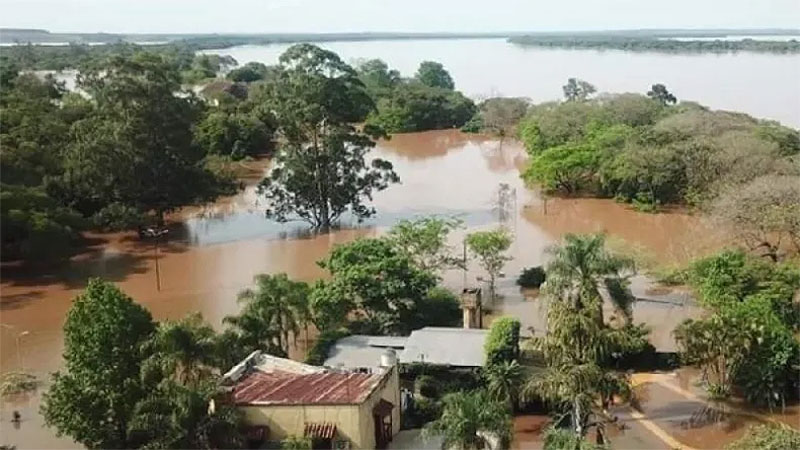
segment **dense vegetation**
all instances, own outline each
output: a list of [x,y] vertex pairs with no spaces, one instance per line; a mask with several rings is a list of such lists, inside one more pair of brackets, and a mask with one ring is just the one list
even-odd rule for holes
[[[231,178],[208,162],[211,153],[228,154],[233,150],[203,138],[203,123],[211,116],[230,113],[225,110],[215,110],[181,87],[181,73],[174,61],[153,53],[112,56],[101,68],[86,68],[78,78],[78,86],[85,95],[66,92],[63,85],[48,76],[42,79],[30,74],[18,74],[14,68],[4,67],[0,105],[3,120],[1,169],[2,173],[2,242],[4,259],[54,257],[65,254],[81,229],[92,226],[102,229],[126,228],[142,223],[148,214],[154,221],[163,222],[164,214],[184,205],[208,201],[236,188]],[[268,149],[269,126],[249,119],[248,125],[260,130],[260,138],[247,140],[241,151],[249,153]]]
[[746,254],[741,251],[726,251],[714,256],[696,261],[689,270],[689,279],[699,296],[699,301],[712,312],[708,318],[688,320],[674,331],[685,362],[696,365],[703,369],[704,378],[712,395],[724,398],[730,396],[735,390],[742,393],[747,401],[758,406],[775,408],[785,404],[788,399],[797,399],[800,376],[800,347],[794,335],[800,327],[800,316],[793,298],[800,287],[800,267],[791,263],[776,264]]
[[343,61],[334,53],[309,44],[299,44],[290,48],[281,56],[277,74],[262,85],[265,98],[276,116],[281,143],[273,169],[259,186],[259,190],[270,202],[266,215],[279,221],[304,220],[316,229],[326,230],[335,225],[343,214],[349,212],[358,222],[374,214],[375,210],[366,204],[373,192],[382,190],[399,181],[390,162],[377,158],[367,163],[366,155],[375,144],[374,139],[383,135],[381,130],[369,126],[359,129],[353,124],[362,121],[374,108],[374,103],[354,69]]
[[641,37],[598,35],[586,35],[584,36],[522,36],[509,38],[509,42],[519,45],[552,48],[637,51],[642,52],[693,53],[719,53],[745,51],[752,52],[777,53],[800,53],[800,43],[796,40],[780,41],[747,39],[735,40],[692,40],[660,39],[656,37]]
[[[641,209],[654,210],[661,204],[680,203],[698,206],[710,206],[716,198],[728,192],[738,192],[749,183],[755,183],[754,190],[762,189],[746,206],[751,207],[764,190],[759,178],[780,176],[782,188],[781,216],[776,211],[775,226],[790,234],[797,232],[792,213],[793,186],[800,182],[797,156],[800,152],[800,133],[771,121],[760,121],[744,114],[710,110],[697,104],[684,102],[672,107],[675,98],[663,86],[655,85],[648,96],[633,94],[605,95],[592,99],[579,96],[572,101],[534,105],[520,125],[520,136],[532,158],[523,177],[530,182],[540,183],[548,190],[565,194],[586,194],[611,197],[630,202]],[[753,221],[752,214],[748,217],[736,216],[737,220]],[[750,228],[759,226],[750,222]]]
[[[67,255],[83,229],[121,230],[152,222],[164,223],[164,215],[185,205],[206,202],[235,190],[229,161],[277,151],[274,168],[260,186],[260,192],[270,200],[266,214],[277,221],[304,220],[317,229],[330,229],[343,217],[360,221],[376,212],[365,202],[376,192],[399,180],[389,162],[365,157],[385,131],[403,131],[460,126],[474,114],[474,104],[455,90],[451,77],[438,62],[424,62],[414,80],[404,80],[378,60],[365,63],[356,71],[333,53],[305,43],[288,49],[276,67],[251,62],[231,71],[225,79],[215,78],[236,62],[227,57],[195,55],[181,47],[146,52],[133,45],[108,46],[101,52],[83,53],[78,46],[64,58],[80,68],[76,92],[68,92],[52,78],[20,73],[18,68],[34,65],[38,50],[22,46],[4,57],[1,101],[3,118],[2,195],[3,259],[49,258]],[[182,86],[211,80],[197,97]],[[365,121],[367,125],[358,129],[353,124]]]
[[455,84],[447,71],[439,63],[428,61],[422,62],[415,76],[410,79],[403,79],[396,70],[390,70],[382,60],[369,60],[360,64],[357,69],[359,76],[376,102],[377,109],[367,117],[367,125],[376,126],[389,133],[408,132],[461,127],[474,115],[476,108],[473,102],[455,89]]

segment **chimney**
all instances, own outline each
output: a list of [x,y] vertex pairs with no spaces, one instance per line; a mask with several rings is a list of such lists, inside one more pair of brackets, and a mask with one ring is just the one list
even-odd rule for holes
[[478,329],[482,328],[482,316],[481,293],[481,288],[464,288],[461,294],[461,304],[463,315],[463,328],[467,329],[474,328]]

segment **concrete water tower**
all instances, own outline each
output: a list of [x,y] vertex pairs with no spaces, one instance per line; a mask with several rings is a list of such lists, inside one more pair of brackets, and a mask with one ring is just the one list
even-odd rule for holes
[[397,364],[397,356],[395,350],[388,347],[381,355],[380,360],[380,367],[385,368],[391,368]]

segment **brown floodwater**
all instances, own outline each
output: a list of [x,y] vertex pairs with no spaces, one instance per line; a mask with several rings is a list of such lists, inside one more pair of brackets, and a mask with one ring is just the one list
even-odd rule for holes
[[[542,329],[541,308],[537,300],[526,299],[513,282],[522,267],[542,264],[546,257],[544,250],[567,232],[605,232],[616,242],[622,242],[664,263],[680,262],[721,245],[719,235],[698,217],[679,211],[647,215],[606,199],[548,199],[546,204],[536,191],[525,188],[518,174],[527,157],[519,144],[508,139],[504,142],[450,130],[400,135],[378,145],[373,156],[389,159],[403,182],[373,196],[378,215],[362,224],[321,235],[309,235],[301,223],[279,224],[267,220],[255,189],[256,177],[246,177],[247,188],[236,196],[202,208],[190,208],[175,217],[169,240],[156,249],[152,244],[139,242],[133,234],[89,236],[94,243],[66,265],[44,269],[3,266],[2,273],[0,320],[3,324],[0,361],[3,373],[21,367],[42,377],[60,367],[63,339],[61,330],[68,307],[91,276],[110,280],[151,311],[155,319],[176,318],[197,310],[214,326],[220,326],[223,317],[237,312],[236,293],[249,285],[255,274],[284,272],[294,278],[310,281],[326,275],[316,264],[337,243],[381,233],[399,219],[435,214],[458,215],[467,227],[451,237],[454,251],[461,252],[461,237],[470,231],[504,225],[516,235],[505,277],[499,283],[499,299],[490,307],[494,313],[519,316],[526,328]],[[4,400],[2,407],[1,444],[14,444],[21,448],[52,448],[76,446],[68,439],[57,439],[52,430],[42,429],[41,418],[36,414],[39,396]],[[651,324],[667,343],[672,324],[698,311],[680,295],[667,293],[652,302],[641,302],[634,311],[636,319]],[[480,273],[473,262],[467,272],[453,270],[444,274],[444,284],[455,290],[478,283]],[[23,421],[18,430],[8,422],[13,409],[23,412]],[[633,283],[642,293],[651,288],[646,279]],[[252,164],[260,171],[265,165]],[[499,192],[505,183],[505,195]]]

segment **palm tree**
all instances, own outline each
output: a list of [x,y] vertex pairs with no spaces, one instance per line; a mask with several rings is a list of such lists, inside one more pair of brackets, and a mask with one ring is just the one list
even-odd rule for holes
[[564,244],[549,249],[552,259],[546,270],[547,280],[544,292],[548,299],[547,336],[531,339],[531,346],[543,356],[548,366],[542,371],[532,374],[522,391],[523,397],[542,399],[570,418],[573,434],[581,441],[591,427],[596,427],[599,445],[606,443],[605,424],[610,420],[607,410],[615,396],[627,400],[632,393],[627,377],[606,367],[614,354],[635,351],[643,347],[646,341],[641,327],[628,326],[616,330],[605,323],[603,316],[601,289],[607,289],[615,306],[629,321],[631,296],[628,291],[625,275],[633,271],[633,261],[612,255],[606,250],[604,235],[590,235],[566,235]]
[[443,448],[455,448],[467,450],[487,449],[491,447],[490,441],[497,438],[502,448],[507,448],[511,440],[512,435],[511,416],[506,405],[492,400],[486,392],[482,391],[459,392],[446,395],[443,399],[443,409],[440,417],[426,426],[424,432],[426,436],[441,436],[443,440]]
[[273,350],[280,350],[285,356],[289,350],[289,334],[296,338],[301,324],[308,319],[308,300],[309,289],[307,283],[290,280],[286,274],[270,275],[263,274],[255,276],[256,288],[242,291],[237,299],[245,305],[239,316],[226,317],[224,320],[238,329],[244,341],[252,346],[266,346],[268,351]]
[[605,248],[605,236],[601,234],[578,235],[574,234],[567,234],[562,245],[551,246],[547,251],[552,258],[546,268],[547,280],[545,286],[545,294],[553,300],[567,302],[580,309],[582,305],[591,303],[593,307],[598,308],[599,315],[596,319],[603,321],[601,289],[608,291],[616,309],[629,318],[631,301],[633,297],[629,295],[627,277],[634,272],[634,262],[630,259],[613,255]]
[[551,366],[531,377],[523,390],[523,395],[529,398],[533,397],[541,399],[557,409],[565,412],[565,416],[569,416],[572,426],[572,432],[582,439],[592,426],[597,428],[598,444],[607,442],[605,435],[605,424],[611,420],[607,410],[611,400],[615,395],[627,401],[631,395],[631,389],[626,376],[605,370],[598,365],[592,362],[576,365]]
[[215,371],[214,367],[216,352],[215,331],[205,322],[200,314],[193,314],[177,321],[165,321],[160,324],[154,334],[144,345],[145,353],[150,355],[143,365],[143,373],[146,378],[152,376],[154,380],[164,376],[185,385],[196,383],[210,375]]
[[519,387],[523,377],[522,368],[515,359],[511,361],[505,361],[487,366],[484,373],[484,377],[486,381],[486,387],[488,395],[495,401],[509,405],[509,409],[513,412],[516,408],[519,395]]
[[198,449],[241,448],[244,443],[243,437],[240,433],[242,414],[235,406],[214,400],[220,393],[216,379],[209,379],[190,388],[167,379],[162,382],[144,399],[137,403],[133,416],[128,428],[132,439],[142,448],[187,448]]

